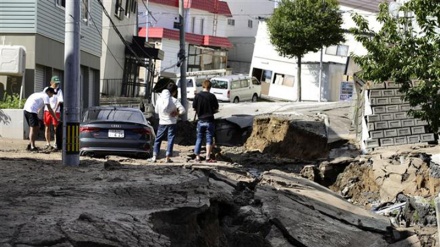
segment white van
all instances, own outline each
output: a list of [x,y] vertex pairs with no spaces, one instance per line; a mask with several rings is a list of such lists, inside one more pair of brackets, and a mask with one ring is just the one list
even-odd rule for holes
[[[192,100],[198,92],[202,91],[202,82],[207,79],[210,79],[208,78],[203,78],[191,76],[186,78],[187,83],[186,86],[187,95],[187,99]],[[178,98],[181,98],[181,90],[180,79],[177,80],[178,92]]]
[[261,86],[259,81],[254,77],[244,75],[240,74],[241,75],[231,75],[211,78],[211,92],[216,96],[219,101],[231,102],[236,103],[243,101],[249,101],[256,102],[261,95]]
[[[202,85],[203,81],[209,79],[214,76],[223,76],[227,74],[229,72],[225,69],[218,69],[216,70],[207,70],[201,71],[187,72],[186,79],[187,82],[186,87],[187,95],[187,99],[192,100],[194,99],[195,95],[196,94],[203,90]],[[176,78],[176,84],[178,87],[178,98],[181,98],[181,91],[180,78]]]

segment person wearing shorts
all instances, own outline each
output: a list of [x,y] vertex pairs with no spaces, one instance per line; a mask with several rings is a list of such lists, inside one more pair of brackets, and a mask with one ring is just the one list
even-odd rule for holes
[[[57,137],[56,135],[59,122],[56,118],[52,117],[52,116],[47,107],[45,105],[44,109],[43,122],[45,126],[45,135],[46,143],[45,148],[47,149],[51,148],[58,149],[57,142]],[[54,89],[55,94],[50,98],[50,106],[55,112],[57,118],[61,120],[61,109],[63,101],[63,96],[62,92],[60,88],[60,80],[58,76],[52,76],[50,83],[50,87]],[[50,143],[51,141],[51,126],[53,126],[54,132],[54,144],[52,147]]]
[[203,89],[200,93],[196,94],[193,103],[193,107],[198,117],[197,127],[197,137],[194,152],[196,156],[196,161],[201,161],[200,155],[202,143],[204,136],[206,140],[206,156],[205,160],[208,162],[215,162],[215,160],[211,158],[211,155],[214,144],[215,129],[214,114],[218,112],[219,106],[216,96],[210,92],[211,87],[211,83],[209,80],[205,80],[202,84]]
[[44,106],[47,106],[49,111],[53,118],[59,120],[50,105],[50,99],[54,94],[54,88],[46,87],[43,92],[39,92],[31,94],[27,99],[23,108],[24,112],[25,118],[30,128],[29,132],[29,136],[30,142],[28,145],[28,149],[31,151],[36,151],[38,150],[35,145],[35,141],[38,134],[39,127],[39,123],[38,112],[43,109]]

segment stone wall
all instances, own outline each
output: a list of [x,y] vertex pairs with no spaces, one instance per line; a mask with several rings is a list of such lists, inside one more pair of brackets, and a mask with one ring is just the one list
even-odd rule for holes
[[[412,108],[409,103],[403,100],[403,94],[399,90],[399,85],[392,82],[387,82],[376,84],[366,84],[365,97],[365,103],[363,125],[363,132],[362,145],[367,152],[379,147],[409,144],[424,142],[426,143],[435,141],[434,133],[430,132],[429,126],[427,121],[414,118],[408,115],[408,111]],[[419,107],[414,107],[413,109],[419,110]]]

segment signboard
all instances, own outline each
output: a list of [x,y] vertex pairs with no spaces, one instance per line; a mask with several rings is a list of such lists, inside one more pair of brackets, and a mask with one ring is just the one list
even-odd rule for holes
[[341,82],[340,91],[340,95],[339,100],[342,101],[347,101],[352,99],[353,95],[354,83],[352,82],[347,81],[343,81]]

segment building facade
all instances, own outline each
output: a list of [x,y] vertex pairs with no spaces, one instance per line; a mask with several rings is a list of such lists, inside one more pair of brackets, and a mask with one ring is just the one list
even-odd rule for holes
[[247,74],[249,71],[255,46],[257,32],[258,30],[259,20],[263,20],[272,15],[276,1],[258,0],[242,0],[238,1],[234,0],[224,0],[228,3],[232,16],[227,19],[226,31],[226,35],[231,42],[233,47],[229,50],[228,57],[228,65],[231,69],[233,73],[240,73]]
[[[36,0],[17,0],[13,1],[0,1],[0,45],[24,46],[26,53],[26,67],[23,91],[23,96],[27,97],[34,92],[43,90],[44,87],[49,85],[50,78],[55,75],[64,78],[64,49],[65,27],[65,1],[57,0],[40,1]],[[80,67],[81,75],[78,83],[82,96],[81,104],[83,108],[99,103],[99,79],[101,48],[101,38],[98,31],[102,26],[102,8],[96,1],[81,0],[81,13]],[[16,85],[17,78],[3,76],[0,81],[10,94],[16,94],[20,93],[20,87]]]
[[[193,0],[191,1],[185,1],[184,12],[186,22],[184,27],[185,31],[185,46],[187,61],[187,71],[196,71],[218,69],[225,69],[227,66],[227,54],[232,45],[226,35],[227,18],[232,17],[227,2],[216,0]],[[147,6],[144,1],[139,2],[139,36],[146,38],[148,44],[155,48],[163,50],[164,54],[164,59],[156,62],[156,75],[173,75],[181,73],[178,65],[178,54],[180,49],[179,20],[179,1],[149,0]]]
[[[301,97],[302,101],[331,101],[350,100],[353,95],[353,81],[348,79],[346,75],[356,71],[356,66],[348,66],[350,61],[349,57],[351,53],[362,54],[366,52],[365,48],[353,38],[352,34],[345,34],[346,42],[330,47],[324,47],[321,52],[313,53],[309,53],[303,56],[301,70],[301,80],[302,84]],[[295,101],[297,100],[297,62],[295,58],[290,59],[278,55],[270,41],[266,21],[261,21],[259,27],[250,72],[250,74],[257,77],[262,83],[262,95],[274,98]],[[372,27],[379,25],[376,20],[378,9],[379,1],[363,1],[340,0],[340,9],[342,13],[344,22],[342,28],[347,30],[355,25],[351,17],[352,13],[358,13],[368,19]]]

